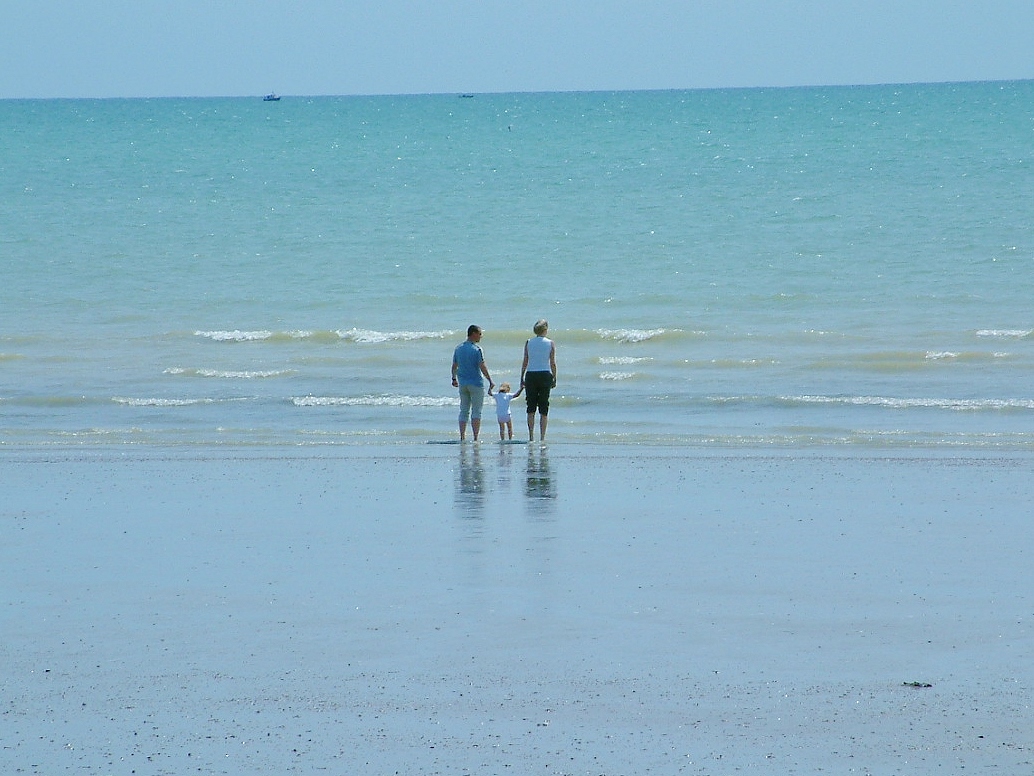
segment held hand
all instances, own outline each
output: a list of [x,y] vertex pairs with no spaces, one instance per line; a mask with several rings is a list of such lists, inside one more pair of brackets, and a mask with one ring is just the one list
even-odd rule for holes
[[458,385],[458,381],[456,376],[452,377],[452,384],[454,387]]

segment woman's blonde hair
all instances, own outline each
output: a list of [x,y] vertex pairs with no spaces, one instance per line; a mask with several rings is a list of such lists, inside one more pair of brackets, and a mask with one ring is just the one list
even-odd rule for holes
[[548,328],[548,321],[545,319],[540,319],[533,325],[533,330],[535,334],[540,336],[546,332]]

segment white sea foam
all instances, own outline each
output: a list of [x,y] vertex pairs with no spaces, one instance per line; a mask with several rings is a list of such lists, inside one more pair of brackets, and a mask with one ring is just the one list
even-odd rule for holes
[[669,330],[663,329],[651,329],[647,330],[633,329],[598,329],[597,334],[603,338],[625,343],[636,343],[645,341],[664,334]]
[[113,397],[115,403],[138,407],[175,407],[214,403],[215,399],[180,399],[158,398],[143,398]]
[[268,330],[248,331],[235,330],[231,331],[215,330],[217,331],[194,331],[195,336],[207,338],[216,341],[231,341],[238,342],[267,340],[273,336],[273,332]]
[[[713,359],[706,363],[712,366],[722,368],[738,368],[764,366],[771,366],[780,363],[773,359],[768,359],[752,358],[750,359]],[[695,363],[687,359],[683,362],[691,365]]]
[[618,381],[628,380],[634,378],[636,374],[635,372],[609,371],[607,372],[600,373],[599,377],[603,380]]
[[653,360],[649,357],[600,357],[597,362],[602,365],[622,365],[627,366],[649,361]]
[[455,335],[453,330],[420,331],[381,331],[356,328],[345,330],[335,330],[331,332],[300,329],[277,332],[270,330],[196,330],[193,335],[219,342],[247,342],[274,339],[318,339],[333,337],[357,343],[372,344],[396,341],[411,341],[427,339],[442,339]]
[[74,439],[82,438],[86,439],[93,438],[111,438],[120,437],[128,433],[129,435],[141,433],[143,429],[134,427],[127,429],[118,429],[90,428],[81,430],[53,432],[54,436],[60,438],[62,437]]
[[200,368],[189,369],[185,368],[167,368],[164,373],[172,375],[187,375],[210,378],[235,379],[258,379],[284,376],[293,374],[296,370],[248,370],[242,371],[220,370]]
[[926,360],[938,360],[955,359],[959,357],[959,353],[950,351],[928,351],[925,355]]
[[791,403],[869,406],[877,406],[897,409],[924,408],[942,409],[963,411],[1026,409],[1034,409],[1034,400],[1028,399],[959,399],[937,398],[908,398],[873,396],[852,396],[844,397],[803,395],[779,397],[783,401]]
[[320,397],[314,396],[294,397],[290,400],[295,406],[304,407],[343,406],[396,407],[444,407],[453,406],[459,403],[458,398],[396,395],[369,395],[356,397]]
[[1007,338],[1024,338],[1034,334],[1034,330],[1026,329],[1005,329],[1001,330],[995,329],[984,329],[976,332],[976,335],[982,337]]
[[349,330],[340,330],[336,332],[342,339],[364,344],[379,343],[394,341],[411,341],[427,339],[442,339],[454,335],[453,330],[425,331],[405,331],[385,332],[354,328]]

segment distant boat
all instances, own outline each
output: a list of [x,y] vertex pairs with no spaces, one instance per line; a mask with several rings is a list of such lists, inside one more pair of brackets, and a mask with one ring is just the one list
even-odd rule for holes
[[271,93],[263,96],[263,101],[280,101],[281,97],[275,93]]
[[473,98],[475,94],[469,93],[464,93],[459,95],[460,98]]

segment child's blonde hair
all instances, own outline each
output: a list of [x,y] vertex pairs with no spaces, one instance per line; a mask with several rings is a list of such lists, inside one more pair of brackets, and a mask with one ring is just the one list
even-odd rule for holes
[[499,391],[505,393],[509,393],[511,389],[510,383],[506,382],[502,382],[499,387]]

